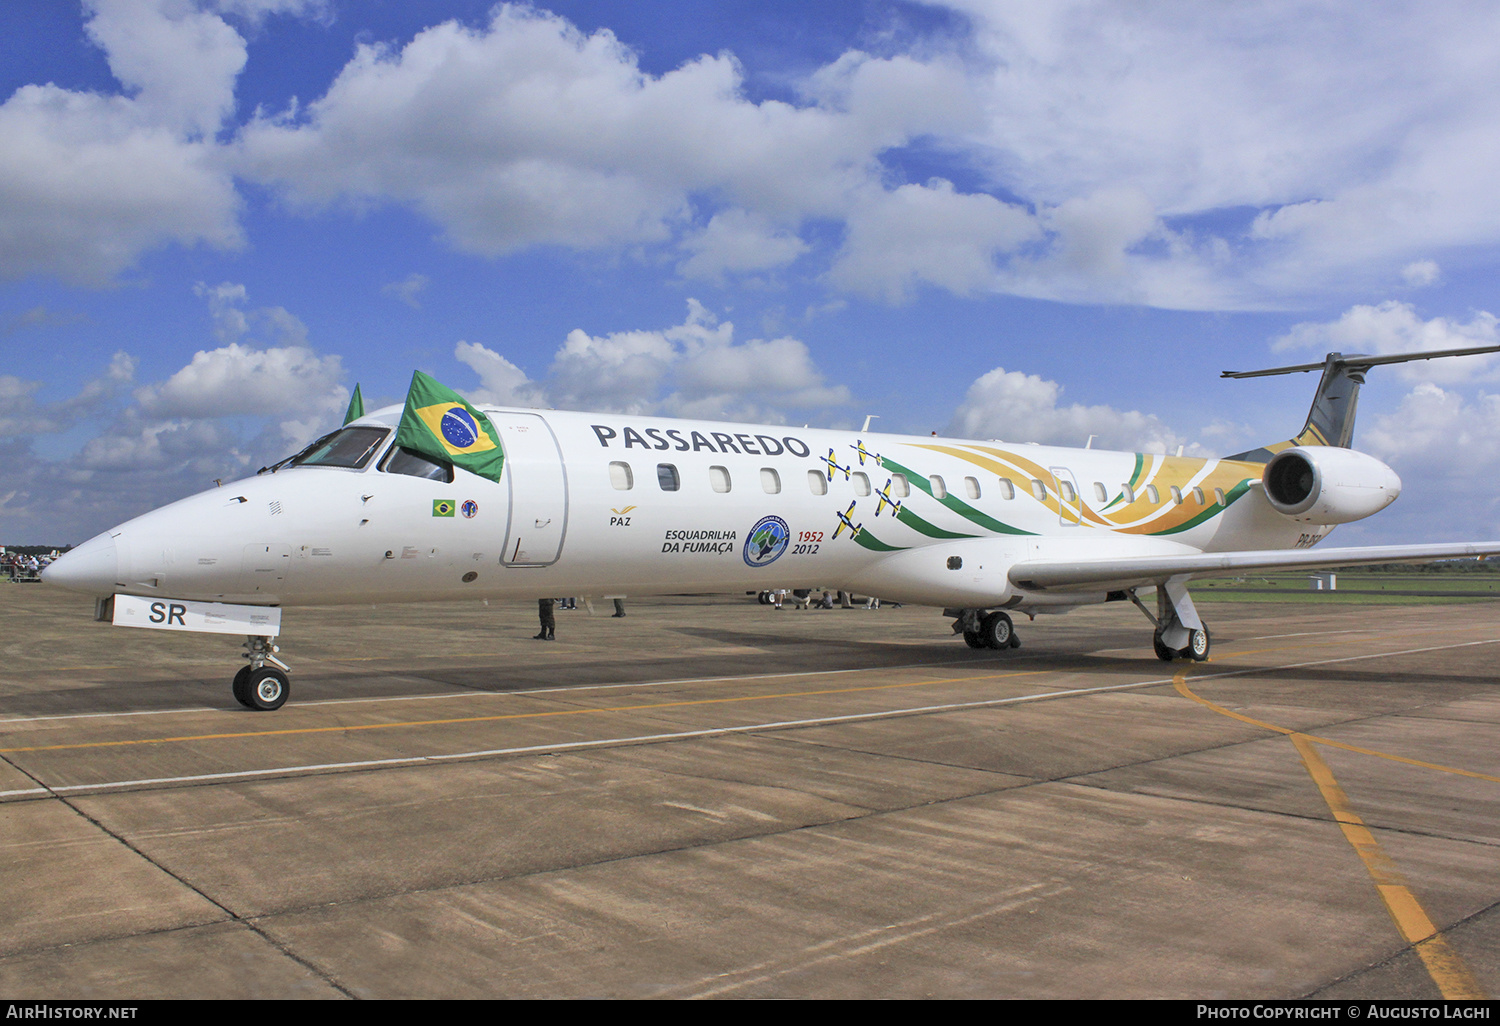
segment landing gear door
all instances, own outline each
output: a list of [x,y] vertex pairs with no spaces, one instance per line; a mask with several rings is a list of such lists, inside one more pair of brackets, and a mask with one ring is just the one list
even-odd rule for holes
[[1080,526],[1082,522],[1082,499],[1072,472],[1064,467],[1050,467],[1050,471],[1056,483],[1060,512],[1060,523],[1064,526]]
[[500,562],[510,566],[547,566],[558,560],[565,537],[568,507],[567,480],[560,449],[551,428],[540,415],[520,413],[490,413],[489,418],[499,434],[504,456],[503,479],[508,487],[510,508],[509,529]]

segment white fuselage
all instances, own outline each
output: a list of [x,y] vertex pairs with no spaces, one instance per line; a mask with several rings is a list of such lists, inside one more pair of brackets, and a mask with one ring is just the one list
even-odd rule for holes
[[898,601],[945,606],[1038,608],[1103,600],[1074,592],[1063,598],[1020,592],[1005,576],[1021,560],[1152,555],[1310,545],[1328,532],[1278,515],[1261,493],[1261,464],[1043,446],[601,414],[488,408],[507,456],[498,484],[457,469],[450,484],[382,470],[401,408],[393,406],[355,423],[391,429],[363,468],[293,467],[229,483],[135,518],[73,550],[66,586],[93,592],[268,605],[715,592],[814,587],[843,588]]

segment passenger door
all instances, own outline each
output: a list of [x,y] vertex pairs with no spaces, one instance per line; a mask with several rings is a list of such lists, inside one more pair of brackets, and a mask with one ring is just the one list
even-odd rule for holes
[[505,458],[502,477],[509,489],[510,516],[507,536],[500,562],[509,566],[546,566],[558,561],[565,536],[568,510],[567,479],[560,448],[550,427],[541,415],[521,413],[489,413],[488,417],[498,432]]

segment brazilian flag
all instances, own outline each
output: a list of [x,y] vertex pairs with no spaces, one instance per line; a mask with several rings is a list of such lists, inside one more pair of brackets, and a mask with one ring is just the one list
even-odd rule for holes
[[454,392],[420,371],[415,370],[394,443],[450,463],[498,483],[503,465],[503,454],[495,428],[484,415]]
[[360,388],[357,382],[352,395],[342,424],[346,425],[364,416],[365,412]]

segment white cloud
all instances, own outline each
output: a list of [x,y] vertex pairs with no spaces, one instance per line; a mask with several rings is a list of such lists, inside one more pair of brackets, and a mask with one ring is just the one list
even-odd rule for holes
[[137,111],[152,122],[189,136],[212,135],[234,108],[234,84],[247,59],[245,40],[219,16],[202,10],[186,0],[85,0],[85,7],[91,16],[85,26],[89,38],[105,52],[112,73],[135,97]]
[[[1059,405],[1063,387],[1055,382],[1021,372],[996,368],[973,382],[946,433],[964,438],[996,438],[1011,442],[1030,442],[1082,447],[1093,434],[1095,448],[1142,452],[1173,453],[1187,441],[1153,415],[1132,411],[1119,411],[1107,406]],[[1187,455],[1207,455],[1194,443],[1183,450]]]
[[[1116,4],[1093,0],[1037,4],[999,0],[948,0],[975,26],[971,44],[992,63],[974,87],[986,105],[986,126],[970,136],[970,156],[986,165],[996,185],[1047,210],[1105,191],[1131,187],[1146,197],[1153,216],[1195,226],[1174,250],[1139,245],[1124,266],[1142,280],[1134,292],[1157,305],[1244,307],[1288,302],[1324,291],[1378,282],[1437,247],[1500,243],[1500,197],[1491,185],[1500,145],[1491,99],[1500,89],[1500,9],[1481,3],[1366,9],[1317,0],[1269,0],[1223,7],[1162,2]],[[1047,294],[1052,281],[1018,280],[1026,294]],[[1122,292],[1106,275],[1099,284],[1103,299]],[[1085,298],[1066,286],[1059,297]],[[1246,231],[1245,212],[1259,213]]]
[[1410,263],[1401,270],[1402,277],[1406,284],[1412,287],[1425,287],[1436,283],[1440,276],[1440,269],[1437,263],[1431,260],[1422,260]]
[[[1477,347],[1500,344],[1500,324],[1495,315],[1479,310],[1467,324],[1443,317],[1422,320],[1411,304],[1391,300],[1375,306],[1356,304],[1332,323],[1304,322],[1294,325],[1287,333],[1272,340],[1272,350],[1311,349],[1323,352],[1363,353],[1376,355]],[[1496,362],[1491,355],[1400,364],[1399,372],[1409,380],[1449,382],[1467,381],[1487,372]]]
[[475,402],[506,406],[543,407],[547,405],[544,393],[536,383],[530,381],[524,371],[503,356],[481,345],[460,341],[455,348],[454,357],[469,366],[480,376],[480,388],[469,393],[469,398]]
[[678,352],[666,332],[645,330],[622,331],[593,337],[581,329],[573,329],[552,362],[549,389],[563,408],[604,408],[632,412],[647,412],[655,408],[660,389]]
[[[104,283],[160,245],[238,246],[240,204],[231,173],[269,185],[294,206],[403,204],[424,214],[462,251],[495,256],[546,244],[653,255],[653,245],[675,250],[681,275],[713,281],[810,263],[805,224],[843,225],[844,240],[822,280],[842,292],[899,300],[924,285],[962,294],[1001,292],[1060,300],[1217,309],[1281,307],[1379,282],[1434,285],[1445,249],[1500,244],[1500,194],[1492,186],[1500,145],[1490,98],[1500,92],[1500,8],[1476,2],[1365,11],[1322,0],[1259,0],[1224,10],[1165,2],[948,0],[973,30],[966,39],[920,38],[884,58],[853,49],[788,85],[799,102],[750,101],[734,55],[701,56],[654,76],[607,29],[585,34],[563,18],[527,6],[501,6],[479,27],[444,21],[399,44],[363,44],[319,99],[258,115],[224,143],[249,45],[235,26],[256,28],[267,15],[331,18],[328,0],[87,0],[87,30],[122,86],[116,95],[29,84],[0,104],[0,278],[44,274]],[[903,180],[908,166],[943,174],[920,185]],[[417,287],[392,294],[415,303]]]
[[1413,387],[1393,412],[1374,418],[1356,437],[1356,446],[1389,463],[1403,479],[1403,496],[1381,519],[1380,528],[1406,541],[1447,541],[1500,538],[1500,499],[1491,488],[1474,486],[1500,478],[1500,396],[1481,392],[1469,400],[1458,391],[1426,381]]
[[194,294],[207,300],[214,325],[214,334],[220,341],[229,342],[237,340],[250,330],[249,318],[239,306],[247,300],[247,291],[243,285],[227,282],[211,287],[199,282],[194,289]]
[[244,40],[219,18],[178,0],[89,0],[86,28],[91,39],[104,50],[112,70],[133,96],[65,90],[52,84],[22,86],[0,106],[0,279],[47,273],[81,283],[100,284],[132,266],[142,253],[168,243],[231,248],[240,245],[239,199],[212,137],[233,107],[234,81],[245,60]]
[[205,459],[212,461],[227,448],[225,435],[212,422],[201,420],[171,420],[154,422],[141,426],[132,434],[112,432],[95,437],[85,445],[78,459],[78,464],[92,471],[140,472],[166,468],[175,468],[184,463],[197,463],[202,469],[217,463],[203,463]]
[[186,139],[139,116],[138,101],[69,91],[50,85],[22,87],[0,106],[0,279],[45,273],[88,284],[99,284],[132,266],[142,253],[168,243],[233,248],[242,241],[236,219],[239,202],[228,173],[219,165],[211,144]]
[[414,309],[420,309],[419,297],[431,282],[428,276],[414,272],[401,281],[388,283],[382,287],[382,293],[393,296]]
[[234,343],[214,350],[196,352],[191,362],[162,383],[137,389],[136,397],[143,411],[154,417],[211,418],[225,416],[300,413],[314,407],[342,406],[348,397],[338,380],[342,373],[341,360],[336,354],[322,358],[309,348],[300,346],[257,349]]
[[66,430],[85,418],[102,414],[121,389],[132,381],[136,365],[135,358],[122,351],[116,353],[102,375],[86,381],[77,394],[69,398],[52,402],[38,403],[34,395],[41,387],[41,383],[24,380],[12,375],[0,375],[0,438],[23,438],[54,433]]
[[[962,66],[950,58],[876,57],[852,52],[807,81],[808,105],[745,99],[740,66],[730,55],[696,58],[658,77],[641,72],[633,54],[605,29],[587,36],[561,18],[528,8],[501,6],[489,24],[476,30],[451,22],[427,28],[402,47],[364,46],[323,96],[293,115],[257,118],[240,136],[241,169],[259,181],[273,184],[292,203],[315,207],[335,202],[410,204],[441,225],[455,247],[492,256],[543,243],[589,248],[680,240],[690,254],[682,273],[705,278],[783,266],[805,250],[789,227],[808,217],[841,218],[862,192],[880,185],[879,153],[919,136],[971,126],[978,107],[965,101]],[[695,203],[718,209],[703,229],[691,230]]]
[[811,249],[792,230],[774,225],[762,216],[736,208],[717,213],[702,230],[683,239],[679,246],[693,255],[678,265],[678,271],[688,278],[721,281],[726,274],[768,271],[787,265]]
[[866,190],[848,215],[848,237],[828,276],[832,282],[849,291],[901,300],[917,282],[931,284],[962,294],[993,288],[997,282],[996,257],[1013,251],[1040,234],[1034,218],[1023,209],[983,194],[960,194],[947,180],[935,179],[924,185],[903,185],[891,191]]
[[716,419],[781,420],[785,409],[821,409],[849,402],[848,388],[826,384],[804,343],[791,337],[734,341],[734,324],[721,322],[698,301],[690,299],[684,323],[662,330],[630,330],[594,336],[579,328],[570,332],[554,356],[547,379],[535,382],[507,358],[481,345],[459,342],[455,356],[480,375],[480,388],[472,394],[481,401],[513,405],[613,411]]

